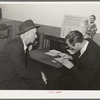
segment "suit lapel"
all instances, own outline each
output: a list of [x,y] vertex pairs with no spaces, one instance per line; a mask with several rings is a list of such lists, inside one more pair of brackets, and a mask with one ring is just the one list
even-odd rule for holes
[[18,41],[18,45],[22,48],[23,48],[24,51],[24,46],[21,38],[20,37],[16,40]]
[[83,70],[85,66],[84,67],[85,64],[84,63],[86,59],[88,53],[90,49],[89,50],[90,46],[90,43],[89,43],[86,50],[80,57],[77,62],[77,66],[79,70]]

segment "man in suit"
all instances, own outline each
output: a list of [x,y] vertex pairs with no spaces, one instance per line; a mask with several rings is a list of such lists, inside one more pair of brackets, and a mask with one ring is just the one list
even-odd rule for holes
[[[78,61],[75,63],[71,63],[73,62],[66,59],[64,60],[63,65],[69,69],[69,74],[70,78],[69,80],[67,76],[68,81],[67,79],[66,81],[65,88],[67,87],[67,84],[70,84],[70,86],[72,85],[73,88],[70,89],[74,89],[78,90],[76,89],[87,90],[97,90],[99,89],[100,91],[100,46],[96,44],[93,40],[89,39],[84,39],[84,38],[81,32],[80,32],[76,30],[77,31],[72,31],[68,33],[68,34],[65,38],[65,43],[69,49],[74,51],[77,52],[73,55],[77,54],[78,55],[80,51],[80,56],[79,54],[78,59],[74,60],[76,59],[73,57],[73,61]],[[70,83],[71,81],[71,84]]]
[[[47,82],[47,80],[43,72],[42,72],[35,68],[35,70],[34,67],[36,66],[29,61],[25,61],[27,60],[25,56],[26,51],[28,43],[33,43],[37,37],[37,33],[36,35],[37,30],[40,26],[33,24],[35,23],[31,20],[26,20],[26,21],[22,23],[19,27],[20,33],[18,33],[19,37],[14,39],[10,41],[5,45],[3,49],[0,53],[0,89],[17,89],[21,90],[24,89],[29,90],[31,89],[36,90],[45,89],[45,85]],[[29,66],[33,67],[34,70],[30,70],[28,66]],[[31,46],[30,49],[32,48]]]

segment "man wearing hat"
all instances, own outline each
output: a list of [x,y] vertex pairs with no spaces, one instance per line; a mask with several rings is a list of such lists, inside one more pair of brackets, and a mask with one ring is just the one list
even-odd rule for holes
[[[47,82],[47,80],[43,72],[39,71],[38,69],[32,70],[27,68],[28,64],[29,63],[31,62],[25,63],[27,62],[25,58],[25,54],[26,52],[27,46],[29,43],[33,43],[37,37],[36,32],[37,32],[37,28],[41,27],[36,25],[35,25],[32,20],[26,20],[26,21],[22,23],[19,27],[20,33],[18,33],[19,37],[10,41],[5,45],[0,54],[0,89],[20,89],[20,90],[24,89],[29,90],[31,89],[36,90],[40,90],[45,89],[45,85]],[[31,64],[32,68],[33,67],[35,66]]]

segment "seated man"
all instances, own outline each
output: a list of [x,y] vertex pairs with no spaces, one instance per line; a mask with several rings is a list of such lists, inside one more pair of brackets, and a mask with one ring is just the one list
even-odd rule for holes
[[[73,31],[69,32],[67,36],[65,38],[65,43],[69,48],[70,50],[74,50],[76,53],[74,55],[77,53],[78,55],[80,51],[80,55],[79,55],[76,63],[72,63],[71,61],[65,59],[63,63],[63,65],[69,69],[69,73],[68,77],[66,74],[66,83],[64,80],[64,85],[63,90],[64,88],[67,89],[74,89],[91,90],[95,90],[99,89],[100,91],[100,46],[96,44],[93,40],[89,39],[84,39],[84,38],[81,32],[77,31]],[[70,87],[70,88],[68,87],[69,85]],[[74,61],[74,58],[73,59]]]
[[[41,27],[36,25],[35,25],[32,20],[26,20],[26,21],[22,23],[19,27],[20,33],[17,35],[21,35],[17,38],[12,40],[5,45],[3,49],[0,53],[0,89],[21,89],[19,90],[26,89],[31,89],[36,90],[45,89],[46,78],[43,72],[41,72],[37,69],[34,70],[28,69],[28,65],[27,62],[26,64],[25,54],[27,46],[29,43],[33,43],[37,37],[36,31],[37,33],[37,28]],[[29,65],[30,66],[34,67],[34,63],[33,66],[31,65]]]

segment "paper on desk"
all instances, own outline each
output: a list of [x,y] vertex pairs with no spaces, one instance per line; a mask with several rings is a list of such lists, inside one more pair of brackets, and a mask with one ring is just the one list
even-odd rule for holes
[[63,64],[65,61],[69,61],[66,59],[58,58],[54,58],[55,60]]
[[49,52],[45,52],[45,54],[52,56],[57,56],[58,54],[57,53]]
[[44,53],[51,56],[58,56],[59,52],[60,53],[62,52],[55,50],[49,50],[49,52]]
[[63,59],[61,58],[54,58],[55,60],[61,63],[63,63]]
[[60,53],[57,55],[62,56],[68,55],[65,53]]
[[56,50],[49,50],[49,52],[56,53],[58,54],[61,53],[60,51]]

